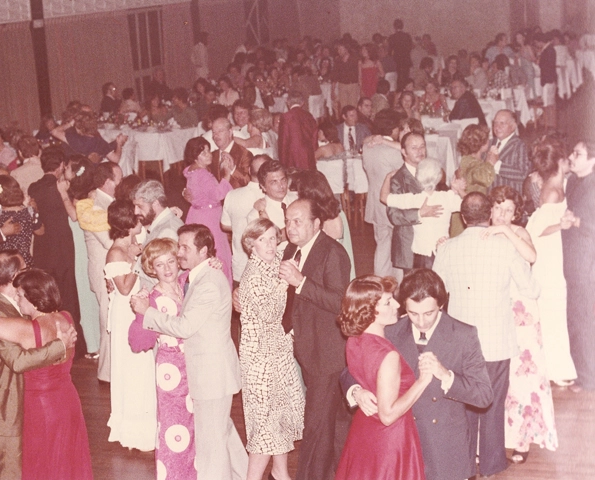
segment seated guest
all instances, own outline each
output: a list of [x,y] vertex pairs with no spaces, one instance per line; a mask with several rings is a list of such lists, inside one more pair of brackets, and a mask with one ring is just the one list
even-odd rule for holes
[[[31,480],[43,478],[78,479],[93,479],[87,431],[79,397],[70,375],[74,352],[71,346],[59,363],[26,372],[25,383],[23,434],[22,480]],[[15,342],[27,349],[42,347],[42,338],[46,341],[58,338],[57,330],[65,330],[74,324],[70,312],[60,311],[61,303],[60,292],[54,278],[43,270],[31,269],[19,273],[12,282],[17,291],[17,301],[21,314],[28,316],[31,320],[22,318],[4,319],[1,332],[4,339]]]
[[433,79],[426,84],[424,95],[421,97],[419,110],[433,116],[442,116],[447,115],[449,111],[444,95],[441,94],[438,82]]
[[329,120],[327,120],[320,125],[318,132],[318,140],[320,145],[315,152],[315,160],[325,160],[344,159],[345,157],[344,153],[345,149],[339,139],[339,138],[336,126]]
[[376,93],[371,97],[372,109],[371,118],[374,119],[376,114],[380,111],[391,107],[388,98],[390,88],[390,84],[387,80],[383,79],[379,79],[377,84]]
[[425,479],[421,447],[416,425],[411,408],[432,381],[435,360],[431,359],[428,354],[420,360],[419,367],[420,376],[417,380],[413,371],[394,346],[385,336],[385,327],[397,323],[399,305],[393,295],[397,287],[397,281],[392,277],[369,276],[356,277],[348,286],[342,302],[339,320],[343,334],[348,337],[346,352],[347,364],[351,373],[362,387],[377,396],[378,413],[368,417],[361,409],[355,413],[336,473],[335,479],[375,480],[381,478],[404,478],[412,480]]
[[270,136],[269,132],[272,128],[272,115],[267,109],[255,108],[249,113],[249,121],[247,125],[247,132],[249,136],[246,140],[235,136],[235,142],[249,150],[253,155],[264,154],[268,155],[272,158],[277,159],[277,147],[276,142],[273,143],[274,138]]
[[153,77],[147,89],[148,96],[157,95],[164,100],[167,101],[171,100],[172,96],[172,92],[170,88],[166,85],[165,76],[165,71],[161,68],[156,68],[153,73]]
[[[372,120],[372,101],[370,97],[360,97],[357,106],[358,123],[361,123],[367,126],[369,130],[372,130],[373,121]],[[382,78],[377,81],[383,80]]]
[[508,44],[508,36],[504,33],[500,33],[496,35],[493,45],[486,50],[485,57],[491,65],[499,54],[503,54],[510,58],[514,58],[514,52]]
[[82,111],[70,122],[59,126],[52,130],[52,135],[68,145],[75,153],[81,154],[87,156],[96,163],[103,157],[114,163],[119,163],[121,157],[123,145],[127,142],[128,136],[120,133],[113,142],[109,143],[104,140],[99,133],[97,127],[97,120],[94,114]]
[[362,123],[358,123],[357,109],[351,105],[347,105],[343,107],[341,111],[343,122],[336,126],[339,140],[344,147],[346,152],[353,154],[356,154],[362,150],[364,141],[371,133],[368,127]]
[[21,225],[21,230],[18,234],[10,235],[6,239],[0,246],[1,251],[14,249],[18,250],[25,260],[27,267],[30,268],[33,264],[31,253],[32,234],[41,235],[44,233],[44,228],[35,209],[25,205],[25,196],[21,188],[16,180],[10,176],[0,176],[0,204],[1,208],[0,217],[0,225],[3,225],[7,220],[11,219],[13,223],[17,223]]
[[99,110],[100,114],[113,114],[117,113],[121,102],[117,98],[117,90],[115,84],[111,82],[107,82],[102,86],[102,90],[103,96]]
[[[159,425],[157,446],[155,452],[155,459],[159,469],[164,468],[170,478],[188,479],[196,477],[194,434],[194,418],[192,412],[186,407],[186,399],[189,393],[188,382],[184,353],[184,340],[144,329],[143,328],[143,315],[137,315],[129,329],[128,340],[133,352],[138,352],[151,350],[158,345],[155,357],[157,376],[157,420]],[[178,276],[177,243],[169,238],[157,238],[147,244],[141,255],[141,263],[145,274],[159,281],[149,293],[149,306],[172,315],[178,315],[184,299],[183,285],[179,283]],[[177,443],[169,441],[168,430],[171,426],[186,435],[189,440],[185,449],[179,449]],[[167,381],[167,370],[173,366],[181,376],[173,389]]]
[[451,120],[458,120],[470,118],[478,118],[480,124],[487,124],[484,114],[478,102],[473,93],[468,90],[466,82],[463,80],[454,80],[450,86],[451,97],[456,100],[455,104],[448,117]]
[[408,118],[420,119],[420,113],[419,113],[417,97],[413,92],[407,91],[403,91],[399,97],[394,106],[395,110],[400,113],[404,113]]
[[219,79],[218,84],[219,88],[221,92],[218,97],[218,103],[226,107],[230,108],[237,99],[241,98],[238,92],[232,88],[232,83],[230,79],[224,76]]
[[453,80],[462,80],[465,78],[459,70],[458,59],[457,55],[450,55],[446,61],[446,69],[440,69],[438,73],[438,81],[439,85],[443,87],[449,87]]
[[507,56],[503,54],[499,54],[494,61],[490,67],[489,84],[489,89],[498,89],[511,88],[512,86],[509,75],[506,68],[510,66],[510,62]]
[[465,78],[467,82],[473,90],[479,90],[481,95],[486,91],[488,84],[488,76],[486,72],[482,67],[481,57],[475,53],[470,55],[470,75]]
[[248,125],[250,118],[250,112],[253,107],[250,103],[242,99],[238,99],[232,104],[231,111],[234,124],[233,128],[234,136],[239,138],[246,139],[250,137],[248,130]]
[[[61,330],[56,331],[57,339],[48,342],[40,348],[26,350],[18,344],[7,341],[0,340],[0,390],[2,394],[2,401],[0,405],[3,414],[0,418],[0,444],[3,454],[0,458],[0,470],[2,478],[11,479],[20,479],[22,467],[22,441],[24,388],[23,373],[31,369],[45,367],[60,361],[66,357],[66,352],[73,347],[76,336],[74,328],[69,326],[69,335],[63,334]],[[21,317],[17,305],[17,290],[12,283],[13,278],[26,266],[23,259],[16,250],[0,252],[0,323],[4,328],[4,317]]]
[[180,87],[174,90],[172,96],[172,101],[173,107],[172,111],[175,122],[182,128],[192,128],[198,126],[198,118],[196,110],[190,107],[188,103],[188,94],[185,88]]
[[11,176],[16,179],[24,193],[26,193],[30,184],[40,179],[44,174],[41,167],[40,152],[40,148],[37,139],[31,136],[24,136],[19,140],[17,150],[22,162],[21,166],[11,172]]
[[163,123],[167,122],[172,115],[166,106],[162,102],[162,100],[158,93],[154,93],[150,95],[147,104],[147,113],[149,120],[155,123]]
[[51,114],[46,114],[41,117],[40,127],[35,137],[43,149],[53,143],[52,142],[51,130],[53,130],[57,125],[53,115]]
[[430,57],[424,57],[421,61],[417,70],[413,73],[413,77],[415,89],[419,90],[423,90],[428,82],[432,80],[432,73],[434,69],[434,60]]
[[119,113],[123,114],[134,113],[141,114],[142,108],[140,104],[136,98],[135,93],[133,88],[127,87],[122,92],[122,101],[119,108]]

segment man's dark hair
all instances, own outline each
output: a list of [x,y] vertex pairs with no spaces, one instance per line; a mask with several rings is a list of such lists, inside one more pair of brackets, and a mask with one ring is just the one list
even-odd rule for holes
[[408,139],[415,136],[420,138],[425,139],[424,135],[413,131],[411,131],[404,135],[400,142],[402,150],[405,150],[405,148],[407,144]]
[[14,249],[7,249],[7,250],[0,252],[0,286],[5,286],[12,282],[14,278],[21,269],[24,264],[24,261],[18,250]]
[[480,192],[471,192],[465,196],[462,202],[460,211],[464,221],[467,226],[474,226],[489,222],[491,215],[491,208],[492,206],[490,201],[486,195]]
[[382,78],[378,80],[377,84],[376,93],[379,94],[387,95],[389,93],[390,89],[390,84],[386,79]]
[[115,178],[114,170],[117,165],[112,162],[104,162],[97,165],[95,169],[93,179],[93,183],[95,188],[99,188],[103,186],[108,179],[114,180]]
[[108,82],[102,85],[102,92],[104,96],[107,95],[111,87],[114,85],[113,82]]
[[44,173],[54,172],[61,164],[65,163],[66,159],[63,149],[59,146],[50,146],[43,150],[40,157],[42,169]]
[[233,104],[231,108],[232,113],[235,112],[236,107],[237,108],[241,108],[245,109],[249,111],[252,109],[252,105],[245,100],[243,99],[237,99]]
[[280,171],[286,172],[285,167],[278,161],[270,159],[266,161],[261,165],[257,175],[259,183],[262,187],[264,187],[266,180],[268,174]]
[[343,117],[349,113],[351,111],[355,111],[356,109],[357,108],[352,105],[347,105],[343,107],[341,111],[341,116]]
[[172,94],[172,98],[174,97],[180,100],[182,103],[187,104],[188,102],[188,94],[187,90],[183,87],[179,87],[174,89]]
[[177,232],[179,237],[180,236],[185,233],[191,233],[195,236],[193,242],[197,249],[199,250],[206,246],[207,248],[207,256],[210,258],[216,256],[215,242],[211,231],[205,225],[193,223],[194,224],[187,224],[180,227]]
[[407,301],[405,300],[410,299],[416,302],[420,302],[429,297],[433,298],[436,300],[439,307],[443,307],[446,303],[448,297],[444,283],[438,274],[431,270],[424,268],[410,270],[404,277],[399,289],[398,301],[404,309]]
[[374,133],[379,135],[390,136],[395,128],[398,128],[400,123],[401,119],[408,118],[404,112],[397,112],[392,109],[388,108],[382,110],[377,113],[374,120],[373,127]]
[[[371,98],[363,96],[358,100],[357,106],[358,108],[362,106],[365,101],[371,101]],[[384,79],[381,79],[378,81],[382,80]]]

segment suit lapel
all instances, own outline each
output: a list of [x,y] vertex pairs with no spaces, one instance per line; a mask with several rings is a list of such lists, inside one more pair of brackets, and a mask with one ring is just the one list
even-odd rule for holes
[[419,354],[414,340],[411,326],[411,322],[408,317],[404,317],[399,320],[399,322],[403,322],[402,327],[397,330],[395,341],[397,348],[405,360],[416,374],[418,373],[418,358]]
[[301,273],[305,276],[313,275],[312,274],[318,267],[322,262],[324,258],[325,253],[325,249],[319,248],[321,243],[324,242],[324,238],[327,235],[321,230],[312,247],[302,268]]
[[11,317],[20,317],[22,316],[18,311],[4,296],[5,295],[0,294],[0,316]]

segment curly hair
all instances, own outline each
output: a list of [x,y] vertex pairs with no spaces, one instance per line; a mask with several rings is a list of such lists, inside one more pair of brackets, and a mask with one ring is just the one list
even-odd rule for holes
[[457,149],[463,156],[475,154],[485,145],[489,137],[489,128],[485,125],[477,125],[473,124],[467,126],[464,130],[457,144]]
[[394,293],[398,285],[395,277],[381,277],[373,275],[366,275],[354,279],[348,286],[342,301],[341,310],[338,320],[342,331],[345,336],[358,336],[362,334],[368,326],[374,322],[377,314],[377,305],[383,293]]
[[50,274],[40,269],[33,268],[17,274],[13,282],[14,287],[23,289],[25,298],[39,311],[43,313],[50,313],[58,311],[61,305],[61,298],[59,289],[55,280]]
[[516,222],[521,219],[523,212],[523,208],[524,204],[523,199],[520,193],[511,187],[503,184],[502,186],[494,187],[488,195],[489,200],[492,206],[499,204],[507,200],[511,200],[516,208],[512,222]]
[[109,237],[113,240],[127,237],[130,233],[130,229],[134,228],[137,225],[138,221],[137,217],[134,212],[135,208],[131,200],[126,199],[124,200],[116,200],[109,205],[108,210],[108,222],[110,226]]
[[157,276],[153,267],[153,264],[156,259],[161,256],[169,253],[176,257],[178,249],[177,242],[170,238],[156,238],[147,244],[142,251],[141,260],[142,269],[149,277],[156,278]]
[[195,137],[188,140],[184,150],[184,161],[186,165],[192,165],[196,160],[201,153],[206,149],[210,150],[210,145],[208,141],[202,137]]

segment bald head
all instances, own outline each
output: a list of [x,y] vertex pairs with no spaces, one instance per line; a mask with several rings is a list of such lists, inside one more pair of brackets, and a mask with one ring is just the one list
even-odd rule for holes
[[212,127],[213,139],[214,142],[220,150],[224,150],[231,143],[233,139],[232,126],[230,121],[226,118],[218,118],[213,121]]
[[491,211],[491,204],[487,196],[480,192],[471,192],[465,196],[462,202],[460,211],[464,221],[467,226],[488,226],[490,221]]
[[502,140],[510,136],[516,131],[517,127],[516,116],[511,110],[504,109],[499,111],[498,111],[494,118],[493,123],[493,129],[494,135],[498,140]]

